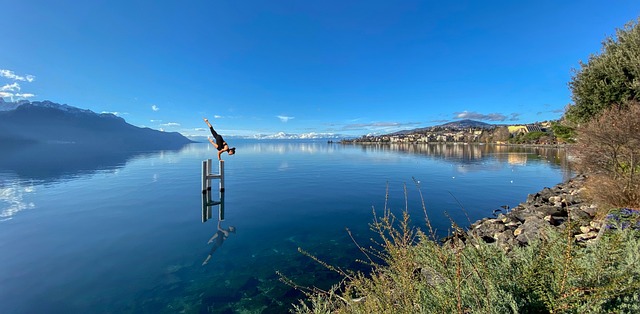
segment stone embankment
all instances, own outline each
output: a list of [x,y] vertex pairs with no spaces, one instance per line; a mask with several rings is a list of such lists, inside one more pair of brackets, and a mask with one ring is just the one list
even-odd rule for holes
[[508,251],[515,246],[525,246],[530,241],[540,237],[542,231],[549,226],[553,226],[565,230],[570,224],[572,233],[578,242],[590,242],[597,238],[602,224],[593,218],[598,207],[585,201],[583,196],[585,176],[581,175],[551,188],[545,188],[537,193],[528,195],[526,202],[520,204],[512,209],[500,214],[495,218],[486,218],[473,223],[467,232],[489,243],[494,243]]

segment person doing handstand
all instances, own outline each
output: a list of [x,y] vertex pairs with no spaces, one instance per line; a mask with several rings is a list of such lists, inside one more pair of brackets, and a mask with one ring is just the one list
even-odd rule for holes
[[218,150],[218,160],[221,160],[221,154],[226,151],[229,155],[234,155],[235,153],[235,147],[230,148],[226,141],[215,131],[210,123],[207,118],[204,118],[205,123],[209,126],[210,132],[212,133],[214,140],[215,138],[215,142],[210,138],[208,137],[209,142]]

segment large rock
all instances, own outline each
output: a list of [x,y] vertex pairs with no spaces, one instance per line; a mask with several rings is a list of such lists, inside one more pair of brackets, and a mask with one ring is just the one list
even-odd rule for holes
[[534,240],[538,238],[543,229],[550,225],[543,219],[536,217],[531,217],[520,226],[513,233],[516,238],[515,238],[520,244],[525,245]]
[[493,243],[508,251],[515,246],[527,245],[531,241],[538,238],[543,230],[552,226],[561,230],[567,229],[567,221],[577,222],[571,224],[572,230],[578,241],[588,241],[594,237],[593,233],[600,229],[593,226],[592,220],[597,208],[593,205],[585,204],[580,194],[586,176],[578,176],[568,181],[550,188],[546,187],[537,193],[529,194],[526,201],[513,208],[510,212],[500,215],[495,219],[485,218],[472,224],[467,234],[487,243]]

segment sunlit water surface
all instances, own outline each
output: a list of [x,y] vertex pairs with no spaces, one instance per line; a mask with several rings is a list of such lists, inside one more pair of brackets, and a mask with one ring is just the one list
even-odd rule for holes
[[[237,155],[225,157],[225,175],[224,220],[218,220],[220,206],[213,206],[210,213],[202,206],[201,169],[203,160],[215,157],[215,151],[207,144],[192,144],[179,151],[148,152],[144,154],[104,156],[100,159],[42,155],[31,158],[0,159],[0,313],[105,313],[112,312],[157,313],[161,312],[268,313],[286,312],[301,296],[299,292],[280,282],[276,270],[298,282],[327,288],[340,278],[297,251],[300,247],[332,265],[366,271],[366,267],[354,260],[365,259],[347,233],[347,227],[358,242],[367,246],[373,212],[382,213],[388,188],[389,198],[387,207],[398,213],[407,206],[415,224],[424,229],[424,216],[418,191],[422,190],[429,216],[440,237],[445,236],[451,224],[447,215],[461,225],[489,216],[502,205],[515,206],[529,194],[567,179],[572,175],[566,170],[564,152],[560,150],[469,145],[345,145],[320,142],[266,142],[236,141]],[[213,238],[219,228],[229,236]],[[220,198],[214,187],[213,200]]]

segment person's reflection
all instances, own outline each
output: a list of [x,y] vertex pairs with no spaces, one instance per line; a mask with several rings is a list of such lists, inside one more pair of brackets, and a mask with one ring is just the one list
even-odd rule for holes
[[232,233],[236,233],[236,229],[234,226],[230,226],[226,229],[221,227],[221,222],[219,219],[217,227],[217,232],[209,239],[208,244],[215,242],[212,247],[208,255],[202,264],[203,266],[207,264],[211,258],[212,254],[219,248],[228,237]]

